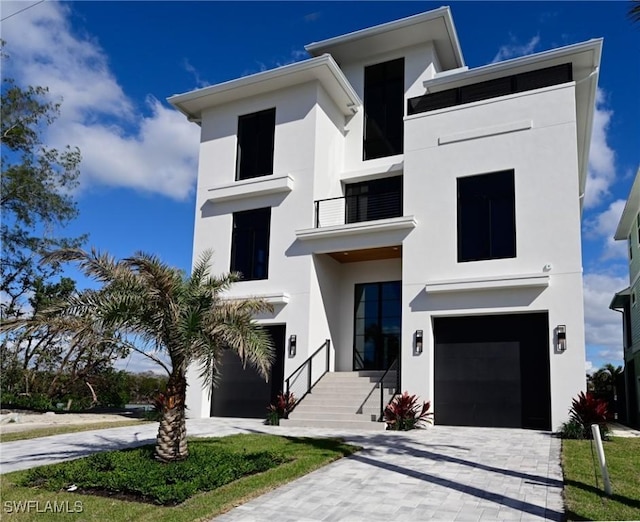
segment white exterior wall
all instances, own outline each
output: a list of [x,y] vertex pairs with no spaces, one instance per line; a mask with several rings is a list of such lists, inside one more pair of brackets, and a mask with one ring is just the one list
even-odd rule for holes
[[[286,336],[297,334],[297,355],[293,358],[285,358],[285,375],[287,375],[324,341],[327,335],[315,326],[326,322],[319,313],[317,295],[312,301],[311,294],[316,295],[311,283],[312,258],[296,244],[295,229],[312,227],[314,216],[314,173],[316,169],[316,152],[323,147],[334,148],[337,122],[332,122],[318,107],[318,96],[324,104],[326,95],[316,83],[308,83],[296,87],[214,108],[203,115],[194,237],[194,260],[206,249],[214,249],[213,272],[226,274],[230,269],[233,212],[271,206],[270,245],[268,279],[235,283],[229,296],[247,296],[286,293],[290,302],[274,306],[274,313],[258,318],[262,324],[287,324]],[[266,109],[276,107],[276,118],[273,177],[289,175],[293,178],[293,190],[287,193],[254,196],[248,191],[244,197],[230,201],[208,202],[210,188],[234,183],[235,177],[238,116]],[[192,368],[188,374],[187,408],[191,417],[208,417],[210,406],[209,392],[197,377],[197,371]],[[331,161],[318,160],[324,172],[329,169]],[[336,163],[340,154],[325,155]],[[310,322],[309,317],[315,317],[317,322]]]
[[[352,370],[354,287],[356,283],[403,280],[402,389],[433,400],[433,321],[435,317],[544,311],[549,313],[552,429],[566,419],[572,396],[585,387],[583,315],[575,94],[572,83],[406,117],[404,155],[362,161],[363,109],[345,119],[321,86],[314,82],[218,107],[203,114],[194,244],[194,256],[206,248],[215,248],[214,271],[229,271],[233,211],[272,206],[268,280],[237,283],[231,294],[239,296],[287,293],[289,304],[277,305],[274,314],[259,319],[264,323],[287,324],[286,336],[297,334],[298,345],[296,358],[285,358],[285,377],[327,338],[332,340],[332,370]],[[342,196],[344,182],[385,175],[394,165],[393,174],[404,174],[404,216],[415,216],[418,225],[402,240],[402,259],[341,264],[323,253],[372,246],[359,236],[327,238],[310,244],[297,240],[296,231],[314,227],[314,200]],[[458,263],[456,178],[509,169],[515,172],[517,258]],[[207,203],[209,188],[235,182],[237,116],[276,106],[274,176],[292,175],[293,191],[257,197],[249,195],[232,201]],[[424,94],[423,81],[431,79],[439,67],[433,46],[427,44],[373,57],[365,62],[342,64],[343,72],[359,96],[363,97],[364,66],[405,57],[405,99]],[[492,289],[431,295],[424,290],[428,282],[548,273],[549,288]],[[193,417],[209,417],[208,394],[190,371],[187,404]],[[563,353],[554,353],[553,330],[558,323],[567,325],[568,350]],[[413,335],[418,328],[424,331],[424,352],[413,355]],[[396,245],[398,234],[380,235],[380,246]]]
[[[552,427],[556,428],[566,419],[572,398],[586,385],[583,369],[585,357],[580,238],[580,208],[578,188],[574,86],[567,84],[408,117],[405,125],[404,198],[405,214],[415,214],[419,226],[404,240],[403,253],[403,388],[425,397],[433,397],[433,347],[432,317],[549,311]],[[516,229],[516,258],[457,263],[457,209],[456,178],[514,169]],[[549,288],[498,289],[430,295],[425,292],[425,283],[430,282],[544,273],[550,274]],[[553,330],[557,324],[566,324],[569,349],[563,353],[554,353]],[[423,329],[425,346],[422,356],[413,356],[413,335],[416,329]],[[524,129],[492,135],[497,130],[511,127]],[[455,136],[464,140],[441,144]]]

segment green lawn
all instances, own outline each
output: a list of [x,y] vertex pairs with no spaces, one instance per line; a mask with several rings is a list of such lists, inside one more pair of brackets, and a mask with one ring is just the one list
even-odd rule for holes
[[[132,501],[121,496],[101,496],[55,491],[18,485],[28,476],[29,471],[16,472],[0,477],[3,516],[8,513],[7,508],[17,502],[35,501],[30,513],[12,513],[10,520],[22,521],[27,520],[42,521],[73,520],[108,521],[112,522],[137,520],[158,522],[165,521],[173,522],[207,520],[276,487],[308,473],[330,462],[352,453],[360,449],[335,439],[315,439],[256,434],[209,439],[194,439],[190,441],[190,449],[199,444],[213,445],[223,452],[241,452],[252,453],[269,452],[282,457],[285,462],[264,472],[246,476],[211,491],[197,494],[179,505],[166,507],[152,504]],[[47,501],[51,507],[62,506],[62,512],[68,509],[69,513],[42,512],[47,510]]]
[[594,462],[591,450],[591,440],[562,440],[562,460],[565,486],[564,491],[566,512],[568,520],[640,520],[640,438],[622,438],[618,437],[604,443],[604,450],[613,491],[613,495],[609,498],[604,495],[602,481],[594,447],[595,464],[598,475],[598,488],[594,472]]
[[147,423],[150,421],[138,420],[122,420],[124,421],[98,422],[83,424],[60,426],[51,426],[38,428],[17,432],[4,433],[0,435],[0,442],[9,442],[69,433],[130,426]]

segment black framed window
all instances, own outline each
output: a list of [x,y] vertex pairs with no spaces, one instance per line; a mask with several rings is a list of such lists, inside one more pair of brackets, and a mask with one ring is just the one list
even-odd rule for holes
[[241,272],[244,280],[254,280],[267,279],[268,275],[269,243],[271,207],[253,210],[233,213],[233,224],[231,258],[231,271]]
[[266,110],[238,117],[236,180],[248,179],[273,174],[274,141],[275,129],[275,118],[276,108]]
[[516,257],[515,195],[514,184],[514,170],[505,171],[461,178],[457,179],[458,254],[458,262],[463,262]]
[[363,159],[367,160],[399,154],[403,153],[404,79],[404,57],[390,61],[365,67],[364,76],[364,109],[365,115],[363,149]]
[[393,177],[373,180],[346,185],[345,189],[346,209],[346,223],[353,223],[397,217],[402,216],[402,175]]
[[387,370],[398,357],[401,338],[402,310],[402,281],[397,281],[355,284],[354,337],[354,359],[353,364],[354,370]]
[[572,63],[567,63],[559,65],[472,84],[416,97],[409,99],[407,103],[407,114],[411,115],[459,105],[476,101],[485,100],[515,93],[523,92],[573,81]]

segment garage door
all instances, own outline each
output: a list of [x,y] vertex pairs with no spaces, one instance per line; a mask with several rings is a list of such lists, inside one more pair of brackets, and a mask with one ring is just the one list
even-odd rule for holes
[[440,318],[434,319],[435,354],[434,385],[435,424],[447,425],[531,428],[550,430],[549,330],[547,313],[536,313],[469,317]]
[[213,390],[211,405],[211,416],[227,417],[266,418],[267,407],[275,401],[276,396],[282,389],[284,378],[285,325],[266,326],[265,328],[272,338],[276,355],[268,382],[248,363],[245,368],[236,353],[230,350],[224,350],[218,386]]

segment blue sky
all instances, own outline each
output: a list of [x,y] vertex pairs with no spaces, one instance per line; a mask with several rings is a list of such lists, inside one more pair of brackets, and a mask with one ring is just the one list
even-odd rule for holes
[[[88,2],[51,2],[47,0],[11,17],[36,1],[1,2],[2,32],[10,58],[1,72],[23,84],[49,86],[52,96],[63,99],[61,118],[47,130],[46,141],[53,146],[78,145],[83,155],[81,183],[77,196],[81,216],[61,234],[90,233],[89,245],[121,257],[140,250],[156,253],[164,260],[186,270],[190,269],[199,129],[170,108],[165,100],[168,96],[305,59],[305,44],[440,7],[441,3],[425,2]],[[604,42],[583,224],[583,255],[588,369],[609,362],[622,364],[620,315],[607,309],[613,293],[628,285],[625,243],[611,240],[640,159],[640,61],[640,24],[633,25],[626,16],[629,2],[449,2],[467,65],[473,67],[603,36]],[[132,370],[149,368],[146,363],[133,359],[122,364]]]

